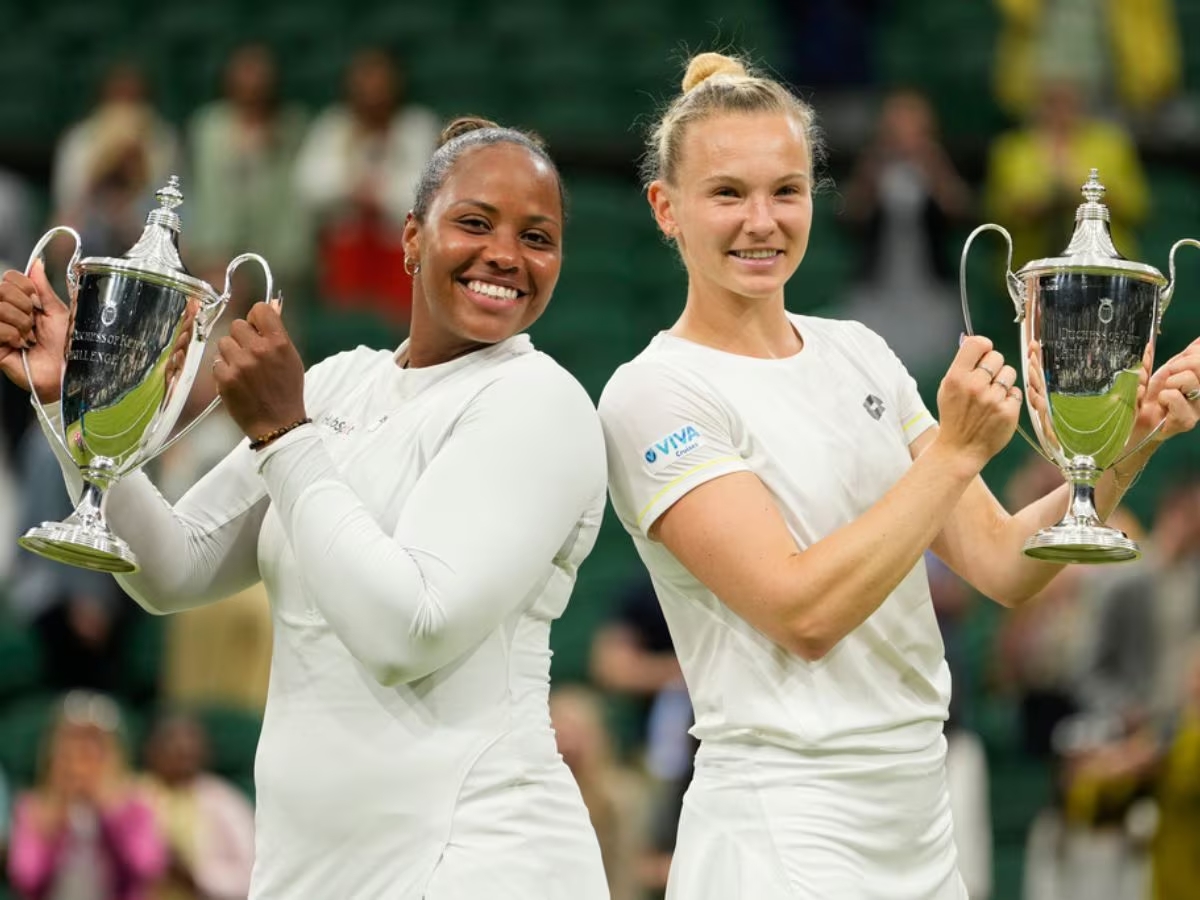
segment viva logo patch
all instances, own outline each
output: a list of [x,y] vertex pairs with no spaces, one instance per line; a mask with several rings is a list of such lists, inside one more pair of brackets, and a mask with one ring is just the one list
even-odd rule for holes
[[673,460],[681,458],[700,448],[703,444],[702,435],[694,424],[687,424],[661,438],[644,451],[644,461],[653,468],[658,468]]

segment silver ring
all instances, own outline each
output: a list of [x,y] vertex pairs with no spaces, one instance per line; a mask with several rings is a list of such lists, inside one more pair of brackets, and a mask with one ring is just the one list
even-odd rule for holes
[[1012,389],[1013,385],[1010,385],[1002,381],[1003,380],[996,379],[993,383],[1003,388],[1006,393]]
[[997,373],[992,371],[990,368],[981,363],[976,366],[977,369],[981,369],[987,373],[990,377],[993,382],[997,378]]
[[1200,399],[1200,387],[1198,387],[1184,394],[1184,399],[1189,402],[1193,402]]

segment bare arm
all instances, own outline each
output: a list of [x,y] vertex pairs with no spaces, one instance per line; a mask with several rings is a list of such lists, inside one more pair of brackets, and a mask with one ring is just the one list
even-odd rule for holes
[[766,487],[752,472],[733,473],[703,484],[686,494],[659,518],[652,532],[689,570],[735,612],[773,640],[809,660],[819,659],[870,616],[906,576],[935,538],[984,463],[1011,437],[1019,408],[1019,394],[997,387],[978,363],[990,359],[993,370],[998,367],[989,340],[974,337],[965,342],[942,385],[939,400],[945,426],[927,450],[883,497],[858,519],[801,551]]
[[[933,550],[957,573],[982,593],[1007,606],[1016,606],[1039,593],[1064,566],[1027,558],[1021,551],[1024,541],[1037,531],[1060,521],[1067,507],[1070,487],[1066,484],[1015,513],[1009,515],[980,477],[974,479],[933,545]],[[1134,447],[1161,421],[1165,420],[1162,431],[1147,445],[1103,474],[1096,488],[1096,509],[1102,519],[1108,518],[1163,439],[1194,429],[1200,410],[1200,402],[1189,403],[1182,395],[1200,384],[1200,341],[1196,341],[1153,373],[1142,395],[1139,418],[1130,442]],[[931,431],[920,436],[912,445],[914,459],[933,446],[937,436]]]

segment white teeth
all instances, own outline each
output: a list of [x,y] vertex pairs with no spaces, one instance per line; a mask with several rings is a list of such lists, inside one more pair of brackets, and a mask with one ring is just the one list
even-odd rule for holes
[[474,292],[498,299],[512,300],[516,300],[520,293],[515,289],[492,284],[476,280],[468,282],[467,288]]
[[761,259],[770,258],[778,255],[778,250],[735,250],[734,253],[741,258],[754,259]]

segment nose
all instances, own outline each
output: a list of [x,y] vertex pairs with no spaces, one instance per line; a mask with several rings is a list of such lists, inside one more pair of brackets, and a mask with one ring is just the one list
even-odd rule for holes
[[769,197],[756,196],[749,199],[746,215],[745,230],[748,235],[759,238],[769,236],[775,229],[776,225],[772,212]]
[[492,233],[483,250],[482,257],[485,263],[502,270],[512,270],[517,268],[519,255],[518,241],[516,235],[511,235],[504,231],[498,229]]

